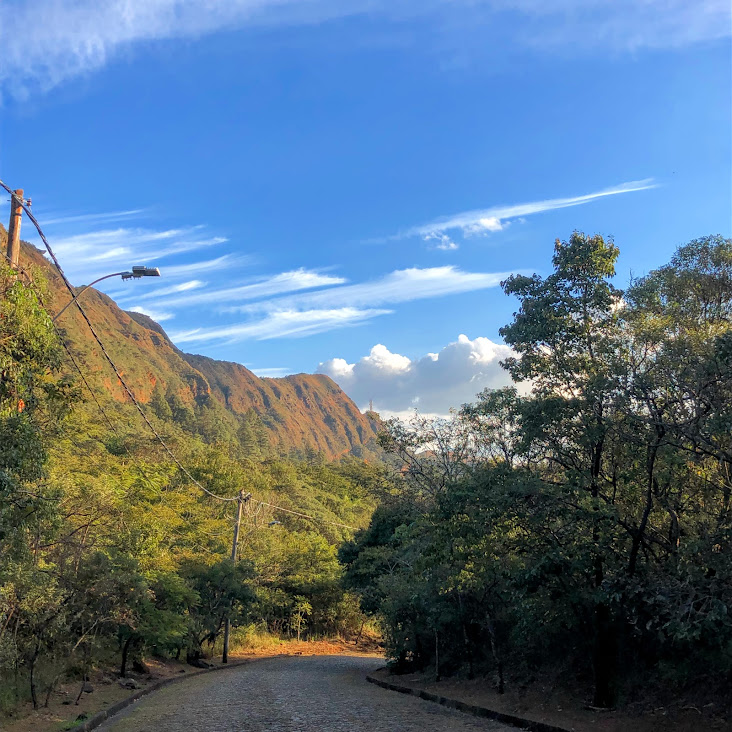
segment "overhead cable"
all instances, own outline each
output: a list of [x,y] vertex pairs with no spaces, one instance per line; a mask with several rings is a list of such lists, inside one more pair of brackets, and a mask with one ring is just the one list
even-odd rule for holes
[[[152,424],[139,403],[106,349],[79,301],[75,298],[75,305],[86,322],[88,327],[104,356],[114,371],[120,383],[148,427],[169,456],[190,481],[206,494],[215,499],[224,502],[232,502],[237,501],[239,497],[223,497],[212,492],[195,479],[168,446]],[[24,200],[13,192],[4,182],[0,180],[0,186],[6,190],[12,197],[18,201],[35,227],[49,255],[53,261],[67,289],[73,298],[77,294],[65,274],[39,223]]]
[[[190,473],[168,446],[152,424],[112,359],[78,300],[73,287],[66,276],[38,221],[31,211],[25,200],[15,194],[16,193],[0,179],[0,186],[18,201],[36,229],[48,253],[55,265],[67,289],[73,298],[75,304],[106,359],[114,371],[120,383],[150,430],[169,456],[180,470],[184,473],[189,480],[207,495],[221,502],[234,502],[240,500],[240,496],[228,497],[219,496],[205,487],[196,479]],[[317,518],[304,513],[292,510],[263,501],[257,501],[262,505],[316,522],[357,530],[357,527],[338,522]],[[54,325],[61,342],[101,411],[114,433],[118,434],[108,417],[101,406],[78,365]]]

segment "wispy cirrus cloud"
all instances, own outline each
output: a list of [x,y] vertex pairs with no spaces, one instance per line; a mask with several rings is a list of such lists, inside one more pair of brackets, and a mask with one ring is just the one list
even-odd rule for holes
[[160,288],[150,292],[134,296],[138,300],[144,300],[157,299],[175,294],[194,291],[204,287],[208,284],[200,280],[189,280],[178,284]]
[[177,344],[199,343],[217,341],[233,343],[245,340],[265,340],[286,337],[304,337],[336,329],[358,325],[381,315],[390,314],[392,310],[368,308],[363,310],[350,307],[309,310],[302,311],[284,310],[274,312],[261,319],[256,319],[248,322],[217,327],[199,328],[171,333],[170,337]]
[[[120,227],[112,229],[102,229],[69,235],[52,235],[51,239],[54,250],[61,260],[66,263],[65,268],[72,281],[87,282],[115,270],[127,270],[134,265],[151,265],[167,258],[219,245],[228,241],[227,237],[211,235],[203,225],[158,230],[139,227]],[[228,259],[221,258],[197,264],[199,271],[231,265],[234,259],[230,254]],[[171,270],[181,277],[192,265],[176,265],[168,269],[168,276],[172,275]]]
[[138,216],[145,213],[147,209],[140,208],[113,212],[91,213],[72,215],[68,215],[44,217],[43,221],[44,226],[75,225],[83,224],[90,225],[122,220]]
[[657,187],[653,179],[649,178],[637,181],[632,181],[591,193],[572,197],[548,199],[531,202],[493,207],[468,211],[450,216],[439,218],[427,223],[409,228],[390,238],[397,239],[419,236],[427,240],[441,240],[445,236],[449,236],[448,232],[459,232],[466,236],[502,231],[514,219],[554,210],[583,205],[602,198],[628,193],[643,191]]
[[266,378],[279,378],[293,373],[293,370],[287,367],[266,367],[264,368],[250,367],[250,370],[259,377]]
[[380,278],[365,282],[337,287],[238,306],[230,306],[223,310],[230,312],[247,312],[323,308],[346,306],[354,308],[396,304],[415,300],[456,294],[495,287],[512,272],[489,273],[466,272],[454,266],[442,266],[429,268],[411,268],[394,271]]
[[158,310],[140,306],[135,306],[128,309],[130,311],[146,315],[158,323],[169,320],[175,317],[173,313]]
[[[216,258],[179,265],[164,265],[161,270],[162,276],[159,287],[156,279],[146,281],[146,289],[151,286],[152,292],[133,297],[136,283],[127,282],[118,287],[114,287],[105,290],[109,296],[116,300],[127,302],[133,299],[147,299],[161,296],[162,291],[170,294],[182,292],[178,288],[186,282],[169,287],[164,283],[193,275],[199,275],[225,270],[232,272],[252,262],[252,256],[227,254]],[[190,286],[187,289],[199,289]],[[200,287],[207,286],[203,282]],[[84,277],[85,281],[92,279]],[[199,279],[194,282],[201,282]]]
[[[178,297],[168,297],[163,299],[160,304],[168,308],[175,307],[183,308],[204,305],[217,305],[239,301],[252,300],[271,297],[279,294],[320,287],[330,287],[343,284],[347,281],[342,277],[325,274],[301,268],[296,270],[281,273],[233,287],[214,288],[204,292],[189,294]],[[230,310],[234,306],[229,306],[225,309]]]
[[60,255],[71,254],[84,256],[87,261],[109,260],[122,253],[144,253],[157,259],[174,254],[178,254],[226,242],[228,238],[217,236],[200,236],[205,231],[203,226],[170,229],[161,231],[139,228],[123,228],[99,230],[65,237],[56,237],[54,248]]
[[[377,279],[363,283],[347,284],[344,278],[301,269],[272,276],[261,281],[239,286],[153,299],[154,307],[173,312],[191,307],[215,309],[220,313],[239,313],[248,315],[246,320],[221,326],[206,327],[177,331],[169,335],[176,344],[223,341],[230,343],[248,340],[263,340],[287,337],[302,337],[364,323],[374,318],[394,312],[391,306],[410,301],[456,294],[494,287],[511,273],[492,273],[466,272],[452,266],[397,270]],[[238,299],[250,301],[243,304],[221,306]],[[132,310],[147,313],[147,305],[137,306]],[[275,297],[270,295],[298,292]]]
[[252,262],[252,257],[247,255],[226,254],[216,258],[177,265],[166,265],[164,272],[165,277],[170,278],[183,277],[225,270],[234,270]]
[[442,251],[454,251],[459,249],[459,245],[455,242],[446,234],[433,232],[425,235],[423,237],[424,242],[432,243],[431,248]]
[[43,92],[71,78],[98,70],[122,53],[146,42],[201,37],[218,31],[272,25],[305,26],[368,13],[371,22],[404,24],[409,19],[422,21],[440,29],[441,41],[458,47],[467,34],[480,35],[499,29],[502,41],[519,48],[578,54],[602,46],[603,50],[632,51],[642,48],[672,48],[730,36],[730,4],[725,0],[572,0],[339,0],[209,0],[203,5],[195,0],[148,0],[139,3],[126,0],[37,0],[32,3],[5,3],[0,6],[0,45],[3,49],[3,63],[0,67],[0,88],[20,97],[36,90]]
[[[511,273],[482,273],[466,272],[452,266],[425,268],[414,268],[395,271],[369,282],[337,286],[275,298],[263,299],[243,305],[220,308],[223,312],[248,314],[248,320],[219,327],[200,328],[172,333],[170,338],[177,344],[219,341],[233,342],[288,337],[302,337],[364,323],[374,318],[395,312],[390,306],[414,300],[457,294],[496,286]],[[272,277],[264,283],[260,293],[274,286],[281,286],[288,278]],[[190,297],[176,300],[156,300],[156,306],[165,307],[190,301]],[[221,291],[210,293],[211,297],[224,301],[231,301],[231,295],[220,295]],[[204,293],[192,297],[202,297]]]

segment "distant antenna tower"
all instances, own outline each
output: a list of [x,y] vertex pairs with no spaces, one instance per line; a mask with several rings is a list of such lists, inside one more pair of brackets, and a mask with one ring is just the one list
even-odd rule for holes
[[370,400],[369,403],[369,411],[373,412],[373,400]]

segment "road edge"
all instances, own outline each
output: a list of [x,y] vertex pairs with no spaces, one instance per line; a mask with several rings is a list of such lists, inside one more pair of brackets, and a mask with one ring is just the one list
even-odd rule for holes
[[232,669],[263,660],[279,657],[279,656],[266,656],[235,661],[228,664],[207,669],[203,669],[177,676],[161,679],[137,691],[106,709],[70,728],[67,732],[89,732],[99,727],[102,723],[115,716],[132,704],[142,698],[164,687],[204,674]]
[[437,695],[424,690],[392,683],[367,675],[366,680],[371,683],[386,689],[418,697],[425,700],[475,716],[490,719],[533,732],[571,732],[564,728],[538,721],[525,719],[514,715],[501,712],[484,707]]

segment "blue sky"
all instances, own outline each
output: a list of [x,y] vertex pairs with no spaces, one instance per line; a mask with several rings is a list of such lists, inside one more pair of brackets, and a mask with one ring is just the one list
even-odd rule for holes
[[516,307],[497,285],[511,271],[548,273],[554,239],[577,229],[613,237],[621,250],[618,285],[667,261],[677,245],[709,233],[732,233],[730,11],[727,0],[390,0],[185,0],[109,1],[40,0],[32,4],[0,5],[0,95],[0,179],[25,190],[73,282],[81,285],[98,275],[140,263],[161,267],[161,280],[108,281],[106,289],[124,308],[144,310],[160,321],[182,349],[243,363],[264,376],[321,370],[337,379],[362,407],[372,398],[377,409],[397,413],[413,407],[442,414],[485,387],[506,382],[496,362],[507,352],[497,333]]

